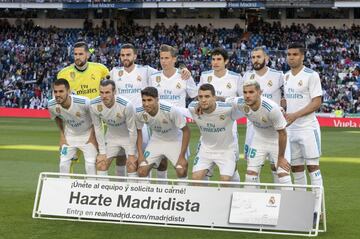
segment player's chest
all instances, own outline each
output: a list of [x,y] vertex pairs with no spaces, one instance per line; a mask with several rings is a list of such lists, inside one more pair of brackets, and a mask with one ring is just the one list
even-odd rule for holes
[[228,79],[226,80],[220,80],[220,79],[214,81],[213,85],[215,89],[216,93],[217,96],[228,97],[235,97],[237,93],[237,85],[235,81],[233,80]]
[[174,80],[170,79],[162,80],[159,82],[156,81],[156,78],[155,80],[155,84],[153,81],[153,85],[158,89],[160,95],[177,95],[181,94],[186,91],[186,81],[179,79]]
[[114,127],[118,127],[124,125],[126,121],[126,119],[125,114],[123,109],[115,108],[113,109],[107,109],[104,111],[100,113],[100,117],[106,124]]
[[290,94],[296,93],[305,94],[309,92],[309,79],[304,77],[305,78],[295,77],[289,77],[286,79],[285,77],[284,86],[285,93]]

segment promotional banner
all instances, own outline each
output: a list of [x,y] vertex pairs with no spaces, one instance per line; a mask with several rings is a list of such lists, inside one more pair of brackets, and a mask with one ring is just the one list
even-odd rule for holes
[[[44,176],[40,181],[34,206],[33,217],[38,218],[46,218],[50,217],[67,218],[74,220],[99,220],[132,223],[152,223],[168,225],[178,225],[195,227],[241,228],[269,230],[283,230],[308,232],[312,230],[313,212],[315,196],[312,192],[250,189],[242,188],[238,185],[231,187],[219,186],[207,186],[171,185],[129,182],[105,181],[101,179],[74,179],[61,177],[57,178]],[[296,213],[297,217],[293,217]]]

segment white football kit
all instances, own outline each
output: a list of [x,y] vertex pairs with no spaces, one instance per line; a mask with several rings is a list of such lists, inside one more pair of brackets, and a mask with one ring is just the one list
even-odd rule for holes
[[90,137],[92,127],[92,123],[90,115],[90,100],[86,97],[71,95],[71,106],[67,109],[63,108],[61,105],[56,103],[55,99],[50,100],[49,103],[48,108],[52,119],[58,118],[62,119],[64,126],[64,133],[68,145],[62,145],[60,151],[60,173],[70,173],[70,161],[76,154],[78,148],[83,152],[85,161],[87,174],[96,174],[95,165],[97,150],[93,144],[87,143]]
[[[308,161],[311,160],[311,165],[319,165],[319,158],[321,154],[321,137],[319,124],[314,111],[312,113],[297,119],[288,128],[289,138],[291,149],[291,165],[304,165],[304,158]],[[318,73],[306,67],[304,67],[295,77],[290,71],[285,74],[284,81],[285,96],[287,103],[287,113],[292,113],[300,110],[310,103],[313,98],[318,97],[322,95],[321,81]]]
[[[116,96],[114,105],[110,108],[104,105],[100,97],[100,96],[92,100],[90,108],[92,120],[94,125],[95,133],[99,148],[100,154],[106,154],[108,158],[124,155],[135,155],[136,151],[137,131],[135,121],[135,110],[132,104],[128,100],[118,95]],[[105,136],[102,131],[102,122],[106,123],[107,128]]]
[[153,164],[156,169],[159,165],[163,156],[164,156],[172,162],[173,166],[176,166],[181,151],[182,141],[182,133],[181,129],[186,126],[186,120],[177,108],[166,102],[162,101],[160,102],[157,114],[153,116],[144,111],[143,107],[136,108],[136,124],[138,129],[141,129],[145,123],[152,132],[150,140],[144,152],[144,157],[149,164]]
[[236,162],[238,158],[238,145],[235,141],[235,137],[233,133],[233,126],[235,121],[242,116],[242,115],[235,105],[235,108],[231,104],[220,102],[216,102],[216,107],[214,111],[210,113],[204,113],[200,115],[196,115],[196,109],[198,106],[198,102],[192,102],[189,106],[188,110],[190,111],[191,115],[198,127],[201,134],[199,147],[194,161],[193,172],[207,169],[210,171],[214,163],[219,167],[220,175],[233,176],[236,169]]

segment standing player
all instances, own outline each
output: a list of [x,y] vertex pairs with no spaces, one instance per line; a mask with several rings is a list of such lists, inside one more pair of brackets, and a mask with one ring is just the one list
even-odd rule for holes
[[[116,83],[117,93],[127,98],[136,107],[142,107],[141,93],[139,92],[149,85],[150,76],[159,71],[149,66],[144,66],[136,64],[135,63],[137,56],[137,52],[135,47],[131,44],[125,44],[121,47],[120,54],[120,59],[123,65],[122,67],[116,67],[111,70],[110,74],[110,78]],[[125,165],[123,164],[125,156],[125,154],[120,161],[120,159],[116,161],[117,166],[116,167],[117,175],[122,175],[125,170]],[[143,144],[144,149],[149,139],[149,133],[146,125],[142,130]],[[156,173],[159,178],[167,178],[166,164]],[[185,68],[186,69],[181,70],[181,79],[187,79],[191,76],[189,71]]]
[[60,143],[60,173],[70,173],[71,160],[76,153],[77,149],[81,150],[84,154],[86,174],[96,174],[96,169],[95,164],[97,153],[98,153],[91,137],[92,125],[89,106],[90,102],[88,98],[74,95],[71,95],[70,86],[67,80],[63,79],[55,80],[53,85],[55,98],[49,101],[49,109],[52,119],[60,118],[64,123],[64,128],[60,128],[60,133],[62,141]]
[[[200,79],[199,86],[206,83],[213,85],[216,91],[216,96],[224,98],[242,96],[242,79],[241,75],[234,72],[227,70],[226,66],[229,61],[229,57],[227,51],[222,48],[215,48],[211,53],[211,60],[212,70],[210,71],[202,72]],[[233,131],[235,137],[234,140],[238,146],[237,122],[234,122]],[[233,181],[240,182],[240,177],[237,171],[234,174]],[[237,145],[237,147],[239,153],[239,149]]]
[[[266,158],[270,160],[271,164],[275,165],[280,184],[291,184],[290,169],[290,165],[285,158],[285,152],[287,140],[286,126],[287,124],[280,107],[274,102],[265,97],[261,96],[260,84],[255,80],[249,80],[244,82],[243,91],[244,96],[239,98],[235,98],[233,104],[237,105],[239,110],[244,113],[247,118],[253,125],[254,134],[248,149],[248,161],[246,177],[246,182],[256,183],[259,182],[259,172]],[[292,188],[282,188],[285,189],[292,190]]]
[[[272,69],[266,66],[268,62],[269,58],[264,48],[265,47],[257,47],[252,50],[251,55],[251,61],[253,68],[253,70],[246,72],[243,77],[244,81],[251,80],[256,80],[260,85],[262,91],[262,95],[270,99],[276,103],[280,106],[281,105],[283,81],[283,72]],[[244,150],[244,156],[246,160],[248,158],[249,150],[249,146],[253,138],[254,132],[253,126],[251,121],[247,121],[246,137],[245,141]],[[274,183],[279,183],[277,172],[275,165],[271,163],[271,167],[273,178]],[[290,161],[289,145],[286,151],[286,159]]]
[[[212,168],[214,164],[218,166],[220,173],[220,181],[230,181],[232,178],[236,169],[236,163],[238,159],[238,144],[235,140],[235,136],[233,133],[233,126],[235,121],[243,115],[237,110],[237,106],[233,107],[230,104],[216,101],[215,89],[213,85],[206,83],[199,86],[198,97],[199,102],[193,101],[189,106],[189,110],[193,119],[199,128],[201,133],[200,144],[197,154],[194,160],[192,179],[201,181]],[[198,109],[199,107],[202,113],[198,116]]]
[[152,135],[144,153],[139,152],[138,165],[139,163],[138,174],[141,177],[146,177],[154,166],[156,169],[159,165],[162,158],[165,157],[170,160],[175,168],[178,178],[183,179],[187,178],[187,173],[188,163],[186,157],[186,153],[190,138],[190,130],[186,124],[186,120],[180,112],[173,106],[165,102],[159,102],[157,89],[153,87],[147,87],[141,91],[143,107],[137,108],[136,111],[136,120],[138,129],[142,128],[145,123],[152,131]]
[[[300,43],[293,43],[288,46],[287,53],[287,62],[291,70],[285,74],[285,79],[284,86],[287,105],[287,112],[286,117],[288,124],[289,139],[291,148],[291,160],[292,170],[294,177],[294,184],[306,185],[307,183],[304,164],[306,164],[310,177],[312,185],[322,186],[323,182],[319,165],[319,160],[321,153],[321,141],[320,126],[314,113],[320,108],[321,104],[322,91],[320,78],[318,73],[308,68],[303,65],[305,50],[304,46]],[[318,208],[321,203],[318,199],[315,208]],[[315,190],[315,194],[319,197],[319,192]],[[318,212],[315,211],[315,217]]]
[[[126,161],[128,176],[131,177],[137,177],[137,160],[135,156],[137,137],[137,131],[135,123],[135,110],[132,104],[126,99],[120,96],[115,96],[115,83],[111,80],[105,79],[100,82],[100,96],[92,100],[90,108],[91,116],[94,126],[96,138],[99,146],[99,154],[97,158],[97,169],[99,175],[108,175],[108,169],[113,159],[118,157],[120,155],[127,155],[127,163]],[[104,122],[107,126],[105,138],[102,131],[102,122]],[[125,174],[117,176],[126,176]]]

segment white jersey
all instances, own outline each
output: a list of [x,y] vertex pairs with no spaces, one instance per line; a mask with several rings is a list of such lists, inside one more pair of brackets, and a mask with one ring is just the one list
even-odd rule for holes
[[281,95],[281,88],[283,85],[283,72],[279,71],[269,68],[268,67],[266,73],[262,76],[258,75],[255,70],[252,70],[245,73],[243,77],[244,82],[248,80],[256,80],[260,85],[260,87],[262,91],[262,96],[264,96],[272,100],[279,105],[280,105]]
[[67,109],[63,108],[61,105],[56,103],[55,99],[50,100],[48,107],[52,119],[58,117],[63,120],[64,126],[64,131],[65,137],[70,146],[75,146],[85,144],[89,139],[91,131],[92,125],[92,121],[90,115],[90,100],[84,96],[71,95],[71,106]]
[[200,81],[198,85],[200,86],[203,84],[208,83],[214,86],[216,92],[216,96],[227,98],[229,97],[233,97],[242,96],[243,94],[243,89],[242,91],[243,83],[242,78],[240,74],[227,70],[224,76],[220,78],[218,77],[214,74],[214,70],[209,70],[211,71],[202,72],[201,74]]
[[193,119],[199,128],[200,130],[201,136],[200,140],[202,149],[207,152],[222,151],[227,151],[231,149],[237,150],[238,146],[237,142],[233,133],[233,126],[235,121],[239,118],[243,116],[239,110],[237,110],[237,106],[233,107],[231,104],[227,103],[220,102],[216,102],[216,109],[212,112],[208,114],[204,113],[199,116],[195,112],[199,102],[192,101],[190,104],[188,109],[190,112]]
[[[92,100],[91,99],[91,104],[90,109],[95,131],[97,141],[99,145],[99,152],[102,154],[106,154],[105,145],[112,146],[120,146],[129,145],[127,154],[131,155],[135,155],[137,136],[137,131],[135,123],[135,114],[133,105],[126,99],[118,95],[115,97],[115,101],[114,105],[110,108],[104,105],[100,97],[100,96]],[[107,124],[107,128],[105,138],[102,131],[102,121]]]
[[152,133],[150,141],[156,140],[165,141],[182,141],[182,133],[181,129],[186,126],[186,120],[178,109],[170,104],[166,102],[162,101],[163,102],[159,102],[159,106],[157,114],[153,116],[144,111],[143,107],[136,108],[136,124],[138,129],[142,129],[144,123],[151,129]]
[[186,80],[182,80],[180,71],[176,69],[176,72],[169,78],[164,75],[162,71],[156,73],[151,76],[149,81],[150,85],[157,88],[160,100],[168,102],[175,106],[180,107],[186,107],[186,98],[187,94],[191,99],[197,96],[197,87],[192,77]]
[[135,107],[141,107],[142,105],[141,94],[141,90],[148,86],[149,86],[149,79],[151,75],[158,71],[152,67],[148,66],[135,65],[135,68],[130,72],[125,71],[124,67],[117,67],[113,68],[110,72],[110,77],[116,84],[116,88],[117,94],[123,96],[129,100]]
[[[322,95],[322,91],[320,78],[318,73],[306,67],[304,67],[298,74],[294,76],[290,71],[285,74],[285,80],[284,84],[285,96],[287,103],[287,113],[293,113],[298,111],[308,105],[311,101],[314,98]],[[313,130],[318,128],[319,124],[315,115],[315,112],[312,113],[297,119],[287,128],[290,130],[300,130],[309,129]]]
[[278,134],[277,130],[281,130],[286,128],[287,123],[285,118],[282,113],[279,106],[271,100],[267,98],[262,96],[260,106],[258,110],[254,111],[247,105],[246,105],[243,97],[235,98],[232,103],[234,107],[235,104],[239,110],[244,113],[245,117],[253,124],[255,133],[254,137],[254,141],[266,142],[268,141],[277,142],[276,139],[278,139]]

